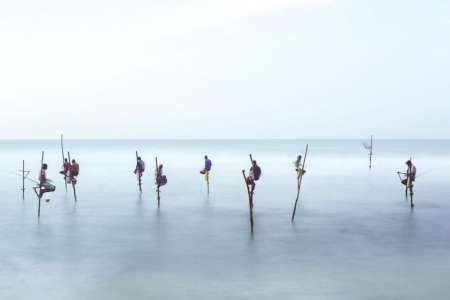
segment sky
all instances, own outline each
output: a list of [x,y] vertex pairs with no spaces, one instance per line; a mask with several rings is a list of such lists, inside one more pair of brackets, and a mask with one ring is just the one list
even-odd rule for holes
[[68,138],[188,139],[193,138],[358,138],[374,135],[378,138],[450,138],[450,1],[438,0],[371,0],[126,0],[88,0],[70,1],[44,0],[0,1],[0,139],[57,138],[62,132]]

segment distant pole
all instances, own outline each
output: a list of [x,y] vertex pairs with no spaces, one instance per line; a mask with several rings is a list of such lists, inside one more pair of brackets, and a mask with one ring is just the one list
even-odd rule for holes
[[371,135],[370,153],[369,154],[369,168],[370,170],[372,166],[372,162],[373,148],[373,135]]
[[41,177],[42,167],[44,163],[44,151],[42,151],[41,156],[41,164],[39,178],[39,186],[38,203],[38,218],[40,218],[41,203],[41,199],[43,195],[42,190],[42,184]]
[[242,170],[242,172],[244,180],[245,185],[247,189],[249,201],[249,217],[251,229],[252,234],[253,232],[254,227],[253,212],[253,191],[254,193],[253,187],[251,191],[247,182],[247,178],[245,172],[245,170]]
[[142,192],[142,189],[141,174],[137,164],[138,162],[138,152],[136,149],[136,171],[138,178],[139,191]]
[[[410,168],[409,165],[407,171],[405,175],[406,175],[406,180],[405,191],[405,195],[407,201],[408,195],[408,191],[409,179],[410,181],[408,173],[410,172]],[[410,159],[411,161],[411,156]]]
[[293,211],[291,219],[291,222],[294,222],[296,211],[297,206],[300,194],[301,189],[301,185],[303,176],[303,170],[305,170],[306,158],[307,158],[308,150],[308,143],[306,146],[305,153],[302,166],[302,170],[299,175],[297,180],[298,186],[297,184],[298,189]]
[[[62,156],[63,172],[64,170],[64,162],[65,164],[64,157],[65,159],[64,154],[64,149],[63,138],[63,134],[61,134],[61,150]],[[67,188],[66,173],[64,173],[64,177],[65,189],[67,193]]]
[[[74,201],[77,202],[77,197],[75,185],[76,185],[75,181],[71,173],[70,176],[70,181],[72,185],[73,189],[74,197]],[[70,152],[67,152],[68,156],[69,164],[70,166],[71,164]]]
[[25,193],[25,160],[23,160],[22,163],[22,193],[23,199],[24,201]]
[[410,205],[412,209],[414,207],[413,196],[413,184],[411,176],[412,175],[412,157],[410,157],[411,164],[409,167],[408,165],[407,177],[406,194],[406,198],[408,195],[408,189],[409,187],[410,199]]
[[157,195],[158,207],[160,207],[160,186],[158,180],[158,172],[159,174],[158,161],[156,156],[155,159],[155,168],[156,166],[155,175],[155,183],[157,187]]

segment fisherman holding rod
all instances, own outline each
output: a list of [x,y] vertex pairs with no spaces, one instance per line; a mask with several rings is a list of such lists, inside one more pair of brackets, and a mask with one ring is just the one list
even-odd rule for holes
[[413,182],[415,181],[416,177],[416,168],[414,164],[413,164],[411,160],[407,160],[409,161],[406,161],[407,168],[406,172],[398,172],[398,174],[405,175],[405,178],[400,182],[408,188],[413,187]]
[[45,193],[50,192],[54,192],[56,189],[56,187],[50,183],[50,181],[47,177],[47,172],[48,166],[45,162],[44,164],[42,164],[39,177],[39,195],[37,195],[41,198]]
[[[410,159],[410,160],[406,161],[407,168],[406,172],[397,172],[402,184],[405,186],[405,190],[406,198],[408,195],[408,190],[409,190],[411,202],[411,208],[414,207],[413,196],[413,184],[415,181],[416,177],[416,173],[417,171],[415,166]],[[405,177],[403,178],[399,175],[404,175]]]
[[[44,152],[42,152],[41,165],[41,169],[39,173],[39,185],[34,187],[33,188],[38,198],[38,218],[40,217],[41,201],[41,200],[45,193],[52,192],[56,191],[56,187],[50,183],[49,179],[47,179],[47,173],[48,165],[45,163],[43,163],[44,157]],[[50,202],[50,199],[47,199],[46,202]]]

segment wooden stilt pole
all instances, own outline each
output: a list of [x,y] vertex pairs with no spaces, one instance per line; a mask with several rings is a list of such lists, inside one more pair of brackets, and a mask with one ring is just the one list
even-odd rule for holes
[[291,219],[291,222],[294,222],[297,206],[300,194],[301,189],[301,185],[303,176],[303,170],[305,170],[305,165],[308,152],[308,143],[306,146],[305,153],[302,166],[302,170],[299,175],[297,179],[298,186],[297,184],[298,189],[293,211]]
[[[77,201],[76,186],[75,188],[76,183],[71,173],[70,175],[70,181],[73,189],[74,197],[74,201],[77,202]],[[68,156],[69,163],[71,166],[71,163],[70,152],[67,152]]]
[[411,165],[411,166],[408,166],[407,177],[406,194],[406,198],[408,195],[408,189],[409,187],[410,201],[410,205],[412,209],[414,207],[413,196],[413,183],[411,177],[412,169],[412,157],[410,157]]
[[23,160],[22,163],[22,195],[24,201],[25,193],[25,160]]
[[[247,182],[247,178],[245,174],[245,170],[242,170],[242,172],[244,180],[245,185],[247,189],[249,201],[249,217],[251,229],[251,233],[253,234],[254,228],[253,207],[254,193],[255,187],[255,183],[254,181],[250,188]],[[249,154],[250,161],[251,163],[251,167],[253,167],[253,159],[252,154]]]
[[[63,169],[64,167],[64,161],[65,163],[64,158],[65,160],[64,153],[64,147],[63,140],[63,136],[61,133],[61,147],[62,159]],[[67,193],[67,187],[66,174],[64,174],[64,177],[65,189]],[[70,164],[70,161],[69,162]]]
[[245,172],[245,170],[242,170],[242,172],[244,180],[245,185],[247,189],[249,202],[249,217],[251,229],[252,234],[253,232],[254,225],[253,214],[253,194],[254,190],[253,187],[250,191],[249,185],[247,183],[247,178]]
[[369,168],[370,170],[372,166],[372,162],[373,148],[373,135],[371,135],[370,153],[369,154]]
[[157,191],[157,195],[158,207],[160,207],[160,186],[158,180],[158,172],[159,174],[158,161],[156,156],[155,159],[155,168],[156,166],[155,173],[155,183],[157,188],[156,193]]
[[209,181],[209,171],[206,170],[206,177],[207,189],[207,193],[209,196],[210,192],[210,190],[209,186],[210,188]]
[[[141,175],[142,175],[137,167],[137,163],[136,165],[136,171],[138,178],[139,191],[142,192],[142,186]],[[138,152],[136,149],[136,162],[138,162]]]
[[[38,202],[38,218],[40,218],[41,203],[41,199],[43,195],[42,190],[42,183],[40,179],[39,183],[39,187]],[[42,172],[42,168],[44,163],[44,151],[42,151],[41,156],[41,160],[40,173]],[[41,174],[39,174],[39,177],[41,177]]]

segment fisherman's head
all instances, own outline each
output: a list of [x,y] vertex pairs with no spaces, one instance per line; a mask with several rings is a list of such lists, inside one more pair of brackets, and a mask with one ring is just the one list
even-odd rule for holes
[[208,156],[206,155],[204,157],[206,161],[208,158]]
[[44,170],[47,170],[48,166],[48,165],[44,163],[42,166],[43,171]]
[[140,155],[139,157],[138,155],[137,160],[139,160],[140,162],[141,158]]
[[411,160],[407,160],[409,161],[406,161],[406,165],[409,167],[413,165],[412,164]]
[[74,159],[72,159],[72,163],[76,163],[76,160]]
[[298,155],[297,161],[301,161],[302,157],[301,155]]
[[66,158],[63,160],[66,162],[68,162],[68,159]]
[[253,166],[256,166],[257,164],[256,160],[253,160],[252,162]]
[[159,167],[160,171],[163,167],[163,164],[160,164]]

